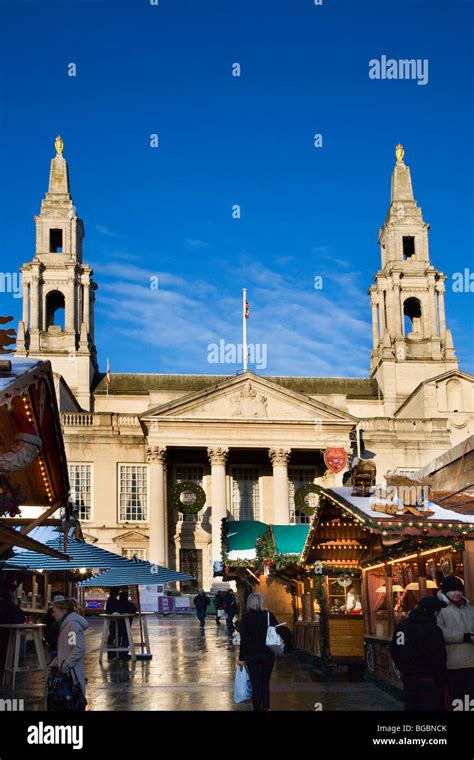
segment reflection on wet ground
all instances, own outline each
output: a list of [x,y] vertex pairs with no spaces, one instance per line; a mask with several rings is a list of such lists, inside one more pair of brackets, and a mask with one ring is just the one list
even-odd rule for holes
[[[152,661],[120,661],[104,659],[103,664],[99,664],[99,651],[102,621],[97,618],[89,618],[90,626],[86,634],[87,647],[86,664],[88,710],[125,711],[251,711],[251,704],[237,705],[233,704],[233,686],[238,650],[228,641],[224,624],[217,626],[213,618],[208,618],[204,634],[200,633],[196,617],[162,616],[149,616],[148,621],[152,655]],[[355,711],[402,710],[400,702],[371,684],[363,682],[350,683],[344,670],[323,676],[316,671],[313,663],[297,654],[291,654],[277,659],[271,682],[271,710],[314,711],[316,703],[321,703],[321,710]],[[35,673],[18,675],[14,697],[25,699],[25,710],[45,710],[43,678]],[[0,688],[0,697],[12,697],[10,688]],[[135,641],[138,633],[137,621],[134,621]]]

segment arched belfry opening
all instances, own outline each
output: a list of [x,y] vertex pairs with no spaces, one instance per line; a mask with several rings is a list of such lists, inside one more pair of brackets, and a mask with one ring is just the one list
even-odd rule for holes
[[65,325],[65,299],[64,294],[57,290],[49,292],[46,297],[46,329],[48,330],[51,326],[60,327],[61,331],[64,331]]
[[411,297],[405,300],[403,307],[404,323],[404,332],[406,337],[410,333],[421,337],[423,333],[422,322],[422,312],[421,303],[418,298]]

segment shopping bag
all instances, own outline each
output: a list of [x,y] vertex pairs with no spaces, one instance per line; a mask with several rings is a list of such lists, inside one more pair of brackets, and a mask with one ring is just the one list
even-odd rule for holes
[[225,613],[224,609],[219,608],[217,611],[217,616],[220,620],[221,619],[225,617]]
[[265,643],[267,648],[276,655],[283,655],[285,647],[283,640],[277,631],[275,626],[270,626],[270,616],[267,612],[267,630],[266,639]]
[[69,712],[84,711],[87,704],[87,701],[83,693],[81,685],[78,680],[74,670],[68,673],[62,672],[58,667],[53,667],[48,677],[47,690],[47,711],[65,711]]
[[237,666],[234,684],[234,702],[237,704],[250,700],[252,695],[251,683],[247,671],[244,666],[241,668]]

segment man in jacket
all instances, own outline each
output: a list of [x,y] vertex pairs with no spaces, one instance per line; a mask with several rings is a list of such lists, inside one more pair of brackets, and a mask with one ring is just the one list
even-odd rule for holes
[[443,579],[438,596],[447,606],[440,612],[437,622],[443,634],[447,649],[448,684],[451,703],[453,710],[472,710],[474,706],[474,609],[464,595],[464,584],[461,578],[451,575]]
[[445,709],[444,694],[446,682],[446,666],[447,660],[446,649],[442,633],[436,623],[436,616],[446,604],[435,597],[424,597],[410,615],[396,626],[391,645],[391,656],[396,666],[401,672],[404,690],[404,703],[406,711],[440,711]]
[[226,614],[227,630],[228,638],[232,640],[234,629],[234,625],[233,620],[238,611],[237,606],[235,595],[231,588],[226,593],[224,599],[224,609]]
[[203,589],[200,589],[198,593],[194,599],[194,604],[196,608],[196,613],[198,618],[200,622],[200,628],[202,631],[204,630],[207,608],[210,604],[210,601]]

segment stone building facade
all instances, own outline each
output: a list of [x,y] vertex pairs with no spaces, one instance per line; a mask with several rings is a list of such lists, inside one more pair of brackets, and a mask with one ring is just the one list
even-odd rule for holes
[[[23,316],[18,329],[17,355],[51,359],[55,373],[72,487],[87,539],[126,556],[135,555],[191,572],[208,589],[212,582],[212,562],[220,558],[220,518],[255,519],[280,525],[309,519],[295,510],[294,493],[302,483],[342,484],[345,473],[333,474],[324,463],[324,450],[336,447],[354,453],[359,438],[364,456],[375,458],[379,483],[388,470],[416,470],[474,432],[474,377],[459,371],[451,334],[446,325],[444,302],[444,275],[429,262],[428,225],[414,199],[410,171],[399,151],[393,172],[390,209],[379,235],[382,266],[369,290],[372,313],[373,348],[368,378],[264,377],[248,372],[229,376],[203,375],[113,374],[108,394],[105,374],[99,372],[94,337],[95,281],[81,254],[84,228],[71,199],[67,166],[61,143],[51,165],[49,188],[36,221],[36,255],[23,266]],[[174,483],[193,480],[204,488],[207,502],[197,515],[184,515],[174,509],[169,496]],[[64,325],[56,318],[65,309]]]

